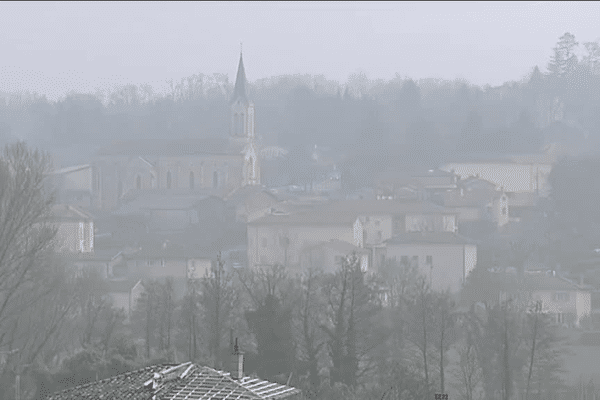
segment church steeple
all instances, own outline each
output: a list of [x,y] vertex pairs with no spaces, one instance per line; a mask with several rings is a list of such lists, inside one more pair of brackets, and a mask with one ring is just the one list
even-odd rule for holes
[[248,105],[246,90],[247,83],[246,82],[246,78],[243,60],[242,52],[240,52],[240,56],[238,68],[234,90],[231,100],[232,104],[233,103],[239,100],[245,105]]

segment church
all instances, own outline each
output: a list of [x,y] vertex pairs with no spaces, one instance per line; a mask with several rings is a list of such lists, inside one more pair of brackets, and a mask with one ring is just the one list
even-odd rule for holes
[[230,100],[230,127],[228,137],[180,139],[140,140],[117,142],[97,153],[92,163],[92,183],[93,191],[91,207],[95,209],[114,210],[129,198],[141,193],[157,192],[163,194],[207,194],[225,197],[241,187],[251,185],[261,185],[260,168],[255,129],[255,106],[248,98],[248,86],[241,52],[233,94]]

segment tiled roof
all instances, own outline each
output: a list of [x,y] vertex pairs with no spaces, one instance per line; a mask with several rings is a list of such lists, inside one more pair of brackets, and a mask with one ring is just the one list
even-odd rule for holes
[[260,225],[275,225],[280,224],[295,225],[351,225],[360,216],[385,215],[420,214],[457,214],[457,212],[431,203],[419,201],[379,200],[344,200],[340,201],[334,201],[307,207],[309,208],[300,211],[288,210],[287,213],[280,215],[268,215],[248,223],[253,226]]
[[306,210],[289,214],[275,215],[273,214],[262,217],[248,223],[249,226],[272,225],[279,225],[281,224],[290,226],[295,225],[309,225],[313,226],[318,225],[342,225],[351,226],[356,220],[356,216],[348,213],[340,212],[331,212],[327,213],[320,210]]
[[238,399],[242,400],[283,399],[299,394],[300,390],[292,387],[249,377],[244,377],[239,380],[232,379],[229,373],[189,363],[179,365],[167,364],[152,366],[88,384],[79,386],[58,392],[48,397],[47,400],[101,399],[106,400],[128,399],[133,400],[150,400],[156,395],[156,399],[167,400],[200,399]]
[[452,232],[406,232],[395,236],[385,242],[388,245],[417,244],[476,244],[477,241]]
[[561,277],[548,275],[543,272],[538,273],[528,273],[523,276],[523,289],[533,291],[542,290],[551,290],[574,291],[580,290],[577,284],[571,282]]
[[55,220],[68,221],[87,221],[92,219],[92,216],[80,208],[76,206],[63,204],[57,204],[52,206],[51,213],[51,218]]
[[114,214],[126,214],[139,213],[145,210],[190,210],[204,200],[208,199],[211,196],[203,195],[186,195],[175,196],[152,194],[143,194],[119,208]]
[[455,211],[439,206],[429,202],[409,200],[410,201],[394,200],[348,200],[329,203],[323,207],[327,211],[335,211],[344,212],[358,216],[361,215],[389,215],[412,214],[456,214]]
[[81,170],[88,169],[92,166],[89,164],[86,164],[82,165],[77,165],[54,170],[48,173],[48,175],[55,175],[66,174],[79,171]]

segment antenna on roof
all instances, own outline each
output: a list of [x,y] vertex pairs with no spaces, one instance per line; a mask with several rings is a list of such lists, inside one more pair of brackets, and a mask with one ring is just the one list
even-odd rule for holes
[[240,42],[240,52],[241,56],[243,52],[243,44],[244,43]]

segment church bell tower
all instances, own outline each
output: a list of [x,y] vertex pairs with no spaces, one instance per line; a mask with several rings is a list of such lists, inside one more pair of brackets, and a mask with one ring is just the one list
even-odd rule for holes
[[248,110],[249,102],[247,96],[247,85],[242,54],[241,52],[233,95],[231,99],[231,105],[230,136],[233,138],[246,138],[248,133],[247,131],[248,119]]
[[230,138],[231,142],[239,144],[243,147],[243,185],[256,185],[260,184],[260,168],[257,148],[255,142],[255,110],[254,103],[248,100],[247,93],[247,84],[242,54],[240,51],[240,56],[234,91],[231,100]]

